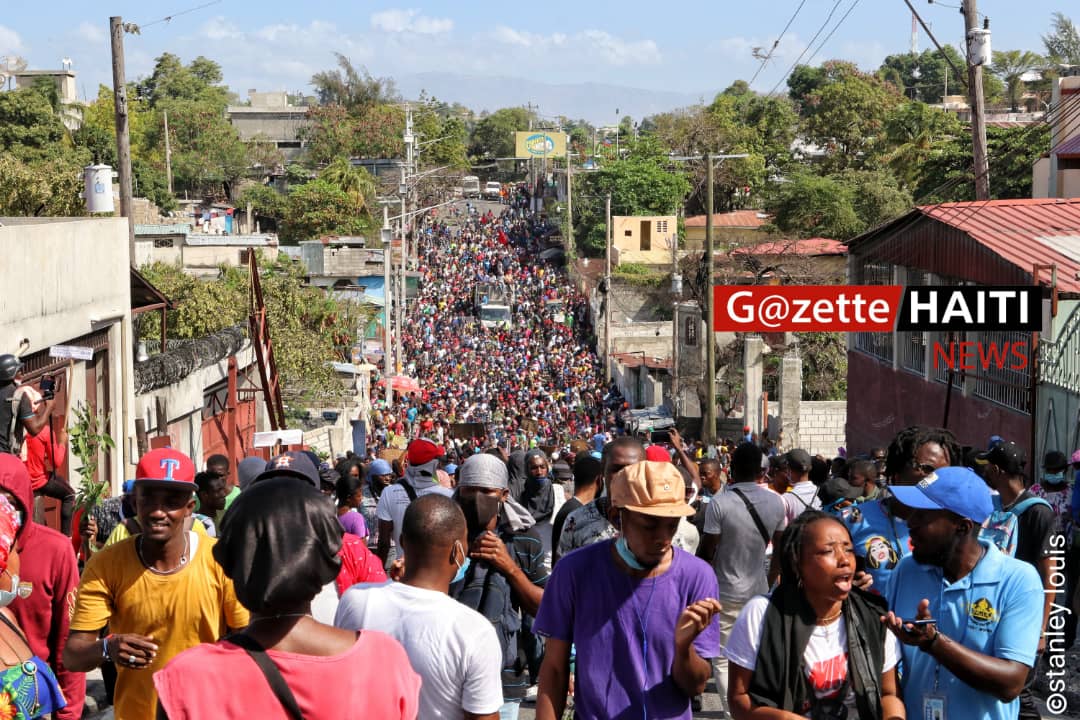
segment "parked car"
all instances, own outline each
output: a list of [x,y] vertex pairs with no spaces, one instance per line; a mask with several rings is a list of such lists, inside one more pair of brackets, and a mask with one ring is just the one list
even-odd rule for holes
[[490,181],[485,184],[483,192],[485,198],[492,200],[500,200],[502,188],[501,183],[494,181]]

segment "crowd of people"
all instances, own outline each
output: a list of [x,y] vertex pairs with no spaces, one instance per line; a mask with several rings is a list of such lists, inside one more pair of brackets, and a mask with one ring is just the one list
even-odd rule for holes
[[[780,449],[751,433],[710,446],[670,430],[662,437],[631,432],[618,411],[623,401],[598,373],[586,304],[557,267],[538,261],[547,226],[514,206],[500,214],[471,212],[453,225],[431,217],[420,235],[420,288],[410,304],[403,363],[422,388],[379,410],[369,452],[322,461],[311,451],[290,450],[270,459],[191,458],[170,447],[147,451],[121,494],[70,518],[68,535],[40,524],[42,494],[64,501],[71,489],[55,478],[58,437],[41,442],[52,407],[45,393],[21,391],[19,360],[0,355],[0,718],[82,717],[87,672],[100,667],[118,720],[217,717],[513,720],[528,702],[539,719],[691,718],[707,693],[716,693],[724,716],[740,720],[789,717],[972,720],[1040,717],[1031,687],[1041,667],[1054,690],[1075,637],[1080,567],[1080,453],[1047,452],[1035,468],[1022,446],[995,435],[979,448],[962,447],[947,429],[915,426],[860,454],[814,455],[801,448]],[[476,286],[494,287],[513,304],[510,323],[488,328],[477,318]],[[548,300],[561,302],[561,318],[548,310]]]

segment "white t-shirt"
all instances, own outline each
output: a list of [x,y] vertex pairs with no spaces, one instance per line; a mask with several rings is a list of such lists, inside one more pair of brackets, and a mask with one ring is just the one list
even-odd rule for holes
[[[380,495],[376,510],[377,518],[381,521],[389,521],[393,523],[392,542],[398,548],[397,557],[402,557],[403,553],[399,542],[403,518],[406,510],[411,501],[405,489],[396,483],[385,488]],[[437,484],[417,490],[417,498],[430,493],[436,493],[451,497],[454,491]]]
[[[835,697],[847,678],[847,638],[845,622],[842,617],[827,626],[816,626],[804,652],[803,659],[809,682],[817,698],[824,699]],[[756,666],[756,660],[764,627],[763,621],[769,602],[768,596],[755,596],[743,608],[730,633],[723,652],[730,662],[752,671]],[[899,640],[890,632],[886,632],[882,674],[895,667],[900,656]],[[850,717],[857,717],[854,692],[850,688],[845,703],[848,707]]]
[[785,514],[788,525],[792,522],[807,509],[821,509],[821,503],[817,494],[819,489],[813,482],[806,480],[793,484],[789,491],[781,495],[785,508]]
[[340,600],[334,624],[347,630],[370,629],[384,632],[399,641],[405,649],[413,669],[423,678],[420,692],[418,720],[460,720],[465,712],[483,715],[498,711],[503,702],[501,674],[502,650],[493,625],[484,616],[440,592],[410,586],[399,582],[388,581],[380,584],[358,584],[346,591]]

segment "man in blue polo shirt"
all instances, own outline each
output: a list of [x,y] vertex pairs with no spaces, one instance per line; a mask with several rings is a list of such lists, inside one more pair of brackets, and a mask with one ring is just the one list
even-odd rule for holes
[[[1043,601],[1042,584],[1033,566],[1002,554],[992,542],[979,540],[979,529],[993,510],[990,490],[969,468],[947,467],[928,475],[915,486],[891,488],[896,498],[913,510],[907,520],[913,549],[899,564],[891,579],[888,595],[890,612],[882,619],[903,643],[903,697],[910,716],[938,720],[1016,720],[1019,710],[1019,695],[1036,657]],[[916,626],[913,621],[931,619],[935,622]]]

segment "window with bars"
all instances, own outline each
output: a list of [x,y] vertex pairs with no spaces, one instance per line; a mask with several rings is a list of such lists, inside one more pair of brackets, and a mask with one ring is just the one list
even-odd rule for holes
[[667,233],[668,229],[668,220],[659,220],[656,224],[656,229],[658,233]]
[[[900,332],[897,341],[900,367],[921,376],[925,374],[926,368],[926,351],[928,335],[922,332]],[[909,287],[931,285],[933,280],[931,273],[911,268],[904,268],[905,285]]]
[[990,353],[991,349],[996,350],[986,368],[982,367],[983,358],[975,357],[979,364],[972,393],[977,396],[1023,413],[1030,413],[1031,385],[1031,365],[1029,353],[1031,338],[1030,333],[1015,331],[983,331],[978,334],[984,353]]
[[[854,345],[856,350],[869,354],[888,363],[893,363],[894,351],[892,333],[886,332],[855,332]],[[860,285],[887,285],[892,284],[893,265],[886,263],[865,262],[859,267],[856,274]]]
[[155,238],[153,242],[153,246],[155,249],[174,248],[174,238]]

